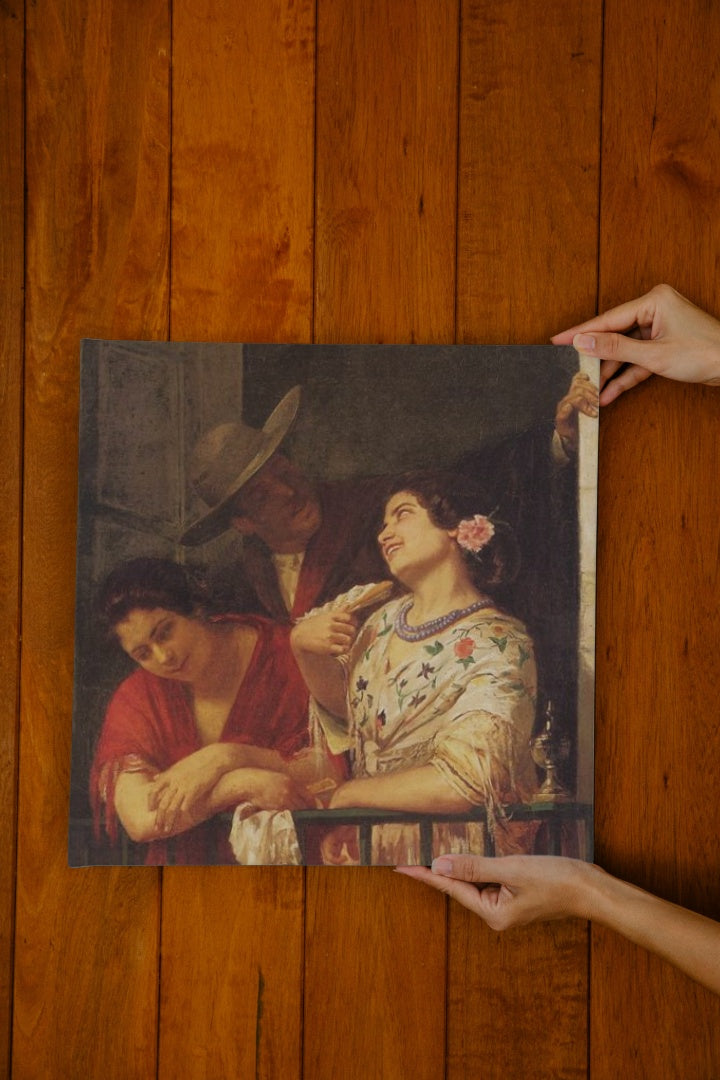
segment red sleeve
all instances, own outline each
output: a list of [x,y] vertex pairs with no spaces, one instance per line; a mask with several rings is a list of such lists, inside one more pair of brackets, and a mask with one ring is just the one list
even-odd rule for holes
[[117,820],[114,802],[115,788],[118,776],[123,772],[145,772],[152,777],[197,748],[194,727],[188,725],[189,710],[182,685],[156,678],[141,670],[137,670],[119,686],[108,706],[91,770],[90,783],[90,797],[97,834],[99,830],[101,808],[105,807],[105,828],[114,843],[117,836]]

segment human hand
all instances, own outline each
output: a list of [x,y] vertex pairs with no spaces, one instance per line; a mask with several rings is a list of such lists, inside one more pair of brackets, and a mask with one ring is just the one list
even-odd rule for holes
[[511,856],[492,858],[467,855],[446,855],[435,859],[431,869],[423,867],[397,867],[398,872],[424,882],[452,897],[483,919],[493,929],[498,931],[535,922],[562,918],[570,916],[589,917],[589,895],[592,876],[603,872],[590,864],[564,857],[544,856]]
[[315,801],[303,786],[295,782],[291,777],[284,773],[268,770],[256,769],[258,770],[247,770],[247,775],[243,777],[243,801],[250,801],[258,810],[280,810],[307,809],[315,807]]
[[600,404],[604,406],[654,373],[679,381],[720,385],[720,322],[694,305],[668,285],[657,285],[643,296],[614,308],[596,317],[554,336],[551,340],[558,345],[573,344],[578,351],[601,359],[600,378]]
[[291,643],[293,650],[324,656],[338,656],[348,651],[354,642],[358,629],[358,621],[355,616],[344,610],[325,611],[301,620],[296,624],[291,633]]
[[579,372],[574,375],[567,393],[557,405],[555,417],[555,429],[564,446],[573,452],[577,451],[578,441],[578,413],[591,417],[598,417],[598,392],[587,374],[583,372]]
[[223,761],[226,749],[223,744],[212,744],[185,757],[157,776],[149,786],[148,807],[156,812],[156,826],[160,832],[168,834],[173,831],[176,821],[181,814],[191,815],[196,804],[208,794],[224,771]]

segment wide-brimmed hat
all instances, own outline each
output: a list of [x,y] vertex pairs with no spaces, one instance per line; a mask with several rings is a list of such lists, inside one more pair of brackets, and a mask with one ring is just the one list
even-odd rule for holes
[[191,462],[190,477],[193,488],[210,509],[181,536],[180,543],[191,546],[201,544],[218,536],[230,526],[230,506],[237,493],[269,459],[288,433],[296,417],[300,400],[300,386],[295,386],[284,396],[261,429],[253,428],[241,422],[226,423],[213,428],[200,439],[194,450]]

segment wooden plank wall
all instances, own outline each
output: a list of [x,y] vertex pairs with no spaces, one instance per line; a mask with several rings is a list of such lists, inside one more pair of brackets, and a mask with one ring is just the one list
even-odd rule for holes
[[[9,0],[1,6],[0,266],[2,571],[0,677],[0,1068],[15,1078],[338,1078],[711,1077],[720,1075],[720,1004],[709,993],[609,932],[572,922],[496,935],[435,894],[386,870],[67,869],[65,852],[71,708],[78,355],[82,336],[266,341],[541,342],[566,325],[665,278],[719,315],[720,9],[701,0],[604,0],[446,0],[144,0]],[[598,611],[597,852],[607,868],[710,915],[720,915],[717,815],[720,804],[717,623],[720,534],[717,493],[719,393],[649,382],[603,415]]]

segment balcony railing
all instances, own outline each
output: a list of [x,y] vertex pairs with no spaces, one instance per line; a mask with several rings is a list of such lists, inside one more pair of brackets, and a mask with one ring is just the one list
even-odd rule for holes
[[[495,856],[495,844],[492,831],[488,826],[486,807],[478,807],[464,814],[435,814],[362,808],[350,808],[343,810],[306,810],[292,811],[303,862],[307,859],[308,829],[314,826],[355,826],[358,830],[360,866],[372,866],[372,834],[375,827],[386,824],[410,824],[419,828],[420,865],[430,865],[433,857],[433,827],[438,824],[464,824],[475,822],[484,825],[484,851],[474,853]],[[588,804],[573,802],[542,803],[505,805],[503,809],[507,819],[516,822],[535,822],[544,825],[547,838],[542,854],[563,855],[563,836],[568,825],[575,824],[582,828],[582,857],[592,859],[592,833],[593,807]]]
[[[362,808],[351,808],[343,810],[308,810],[292,811],[303,862],[307,861],[308,835],[311,828],[350,825],[358,828],[360,866],[372,866],[372,830],[382,824],[405,824],[417,826],[419,831],[420,864],[429,866],[433,857],[433,827],[439,824],[465,824],[472,822],[483,824],[484,850],[474,853],[495,855],[495,845],[492,832],[487,826],[486,807],[478,807],[467,813],[459,815],[435,814]],[[506,817],[514,822],[535,822],[544,826],[541,854],[577,854],[586,859],[592,858],[592,832],[593,810],[592,805],[574,802],[506,805],[503,809]],[[74,818],[71,824],[71,865],[143,865],[145,846],[132,843],[121,828],[118,846],[93,840],[91,820]],[[580,833],[578,850],[567,850],[567,829],[574,824]],[[218,816],[226,820],[229,835],[232,819],[230,812]],[[174,862],[171,842],[168,849],[169,865]]]

